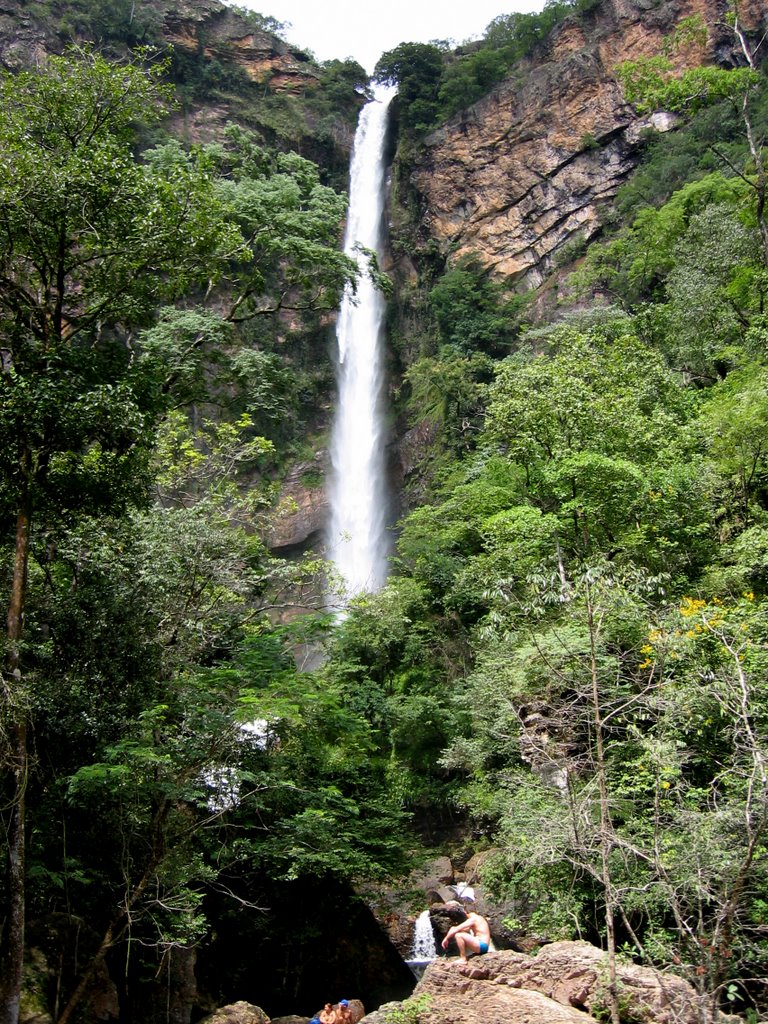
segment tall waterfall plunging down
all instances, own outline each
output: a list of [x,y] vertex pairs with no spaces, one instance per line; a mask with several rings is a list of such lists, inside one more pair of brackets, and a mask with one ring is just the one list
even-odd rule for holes
[[367,275],[365,255],[357,251],[360,245],[380,255],[384,238],[384,214],[386,194],[386,142],[388,106],[396,90],[379,87],[361,113],[354,143],[350,172],[350,196],[344,251],[357,260],[361,270],[356,292],[346,289],[337,321],[338,363],[338,397],[331,442],[330,518],[327,553],[345,583],[346,596],[379,589],[386,579],[388,557],[385,440],[385,416],[382,406],[384,385],[383,354],[384,297]]

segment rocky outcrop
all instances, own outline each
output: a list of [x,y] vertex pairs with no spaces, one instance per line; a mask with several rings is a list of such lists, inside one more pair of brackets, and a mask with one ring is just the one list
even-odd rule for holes
[[283,551],[301,548],[318,539],[325,526],[328,514],[328,501],[324,481],[326,456],[320,451],[312,462],[301,462],[292,467],[281,488],[279,505],[266,542],[273,551]]
[[[455,994],[447,994],[438,998],[430,997],[429,1003],[419,1003],[418,1024],[511,1024],[595,1024],[595,1018],[575,1009],[560,1006],[552,1000],[533,992],[489,988],[485,990],[478,988],[466,993],[463,1001]],[[402,1010],[402,1004],[389,1004],[364,1018],[365,1024],[390,1024]]]
[[[238,64],[252,81],[268,84],[271,91],[297,91],[317,82],[318,70],[307,54],[290,46],[269,32],[254,28],[254,20],[219,0],[152,0],[151,7],[163,41],[183,50]],[[0,0],[0,64],[10,70],[33,65],[50,53],[59,53],[77,30],[76,21],[68,26],[66,33],[58,33],[47,20],[36,15],[24,0]]]
[[297,91],[317,81],[317,73],[307,54],[293,48],[268,32],[254,29],[242,14],[218,0],[173,0],[164,3],[164,37],[172,44],[188,51],[201,52],[209,58],[224,59],[239,64],[252,81],[268,83],[272,91]]
[[[465,965],[454,959],[439,959],[429,966],[414,992],[412,1000],[418,1001],[419,1024],[479,1024],[491,1021],[497,1024],[586,1024],[606,1017],[605,989],[607,982],[606,953],[585,942],[558,942],[544,947],[535,957],[509,951],[493,952],[472,959]],[[618,967],[618,983],[621,1003],[627,1020],[652,1020],[656,1024],[695,1024],[699,1020],[696,991],[682,979],[632,964],[623,964]],[[391,1005],[365,1017],[366,1024],[382,1024],[395,1007]]]
[[270,1024],[270,1019],[261,1008],[245,1001],[239,1001],[220,1008],[210,1015],[204,1018],[201,1024]]
[[[438,241],[441,251],[454,259],[472,251],[498,276],[510,280],[520,288],[537,286],[569,242],[587,243],[599,230],[601,214],[636,165],[638,140],[644,126],[666,131],[673,122],[668,115],[642,121],[624,101],[614,70],[622,61],[659,53],[664,39],[683,16],[700,15],[708,26],[710,42],[706,50],[692,44],[676,57],[679,68],[716,61],[726,63],[738,60],[733,33],[726,27],[721,0],[607,0],[582,20],[568,19],[553,32],[546,52],[520,65],[513,76],[429,136],[411,174],[411,185],[419,197],[423,238]],[[765,2],[754,0],[749,10],[740,10],[740,17],[756,26],[765,15]]]

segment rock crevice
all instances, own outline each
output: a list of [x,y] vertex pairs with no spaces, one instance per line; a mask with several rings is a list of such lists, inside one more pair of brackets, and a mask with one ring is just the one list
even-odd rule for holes
[[[675,0],[652,5],[644,0],[608,0],[582,19],[568,19],[552,33],[546,51],[522,62],[511,75],[488,95],[428,136],[412,167],[409,181],[422,214],[419,229],[421,242],[437,241],[442,252],[454,260],[470,252],[519,289],[539,286],[553,266],[554,257],[575,237],[586,243],[601,231],[601,215],[637,164],[642,128],[666,131],[676,123],[670,116],[642,118],[625,102],[614,70],[621,62],[661,53],[664,41],[681,18],[699,15],[710,33],[707,47],[690,45],[675,56],[678,71],[701,63],[739,63],[738,48],[717,0]],[[765,10],[757,0],[739,14],[745,24],[759,25]]]

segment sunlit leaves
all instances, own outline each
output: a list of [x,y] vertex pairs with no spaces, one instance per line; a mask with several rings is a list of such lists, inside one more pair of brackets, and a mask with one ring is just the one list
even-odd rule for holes
[[726,98],[739,98],[745,90],[755,86],[759,80],[758,73],[750,68],[723,69],[712,66],[695,67],[679,75],[674,74],[674,65],[664,54],[635,61],[624,62],[617,70],[627,101],[634,104],[641,113],[651,110],[693,111],[707,104]]

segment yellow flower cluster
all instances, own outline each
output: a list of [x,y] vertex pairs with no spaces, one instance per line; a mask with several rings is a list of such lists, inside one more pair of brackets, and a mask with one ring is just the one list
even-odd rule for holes
[[689,597],[685,597],[680,608],[680,613],[682,616],[687,618],[700,613],[706,607],[707,603],[706,601]]

